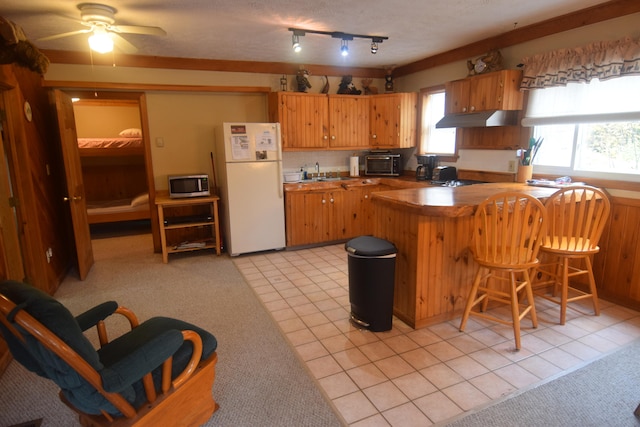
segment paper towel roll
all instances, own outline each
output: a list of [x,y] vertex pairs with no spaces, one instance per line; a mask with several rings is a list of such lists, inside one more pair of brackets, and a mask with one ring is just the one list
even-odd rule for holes
[[353,177],[358,177],[359,175],[359,157],[357,156],[354,156],[350,157],[350,176]]

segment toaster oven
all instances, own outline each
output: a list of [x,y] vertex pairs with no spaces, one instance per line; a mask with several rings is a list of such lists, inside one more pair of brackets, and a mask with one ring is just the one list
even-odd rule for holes
[[388,176],[400,176],[400,154],[394,154],[387,152],[373,152],[365,156],[365,175]]

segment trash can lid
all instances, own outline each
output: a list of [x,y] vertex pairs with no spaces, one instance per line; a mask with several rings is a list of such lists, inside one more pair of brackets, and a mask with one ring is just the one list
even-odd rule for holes
[[365,256],[383,256],[397,253],[397,250],[394,244],[386,240],[370,236],[361,236],[350,240],[345,245],[345,250],[351,254]]

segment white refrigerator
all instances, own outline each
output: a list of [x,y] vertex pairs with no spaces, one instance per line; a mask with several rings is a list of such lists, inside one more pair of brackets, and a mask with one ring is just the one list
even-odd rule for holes
[[277,249],[283,249],[285,245],[285,218],[280,123],[224,123],[216,129],[215,154],[214,163],[216,168],[217,182],[220,188],[222,223],[228,253],[232,256],[254,252]]

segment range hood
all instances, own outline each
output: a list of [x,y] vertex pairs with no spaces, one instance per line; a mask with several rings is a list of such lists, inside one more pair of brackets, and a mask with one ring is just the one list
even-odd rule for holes
[[473,113],[447,114],[436,124],[436,128],[464,128],[483,127],[506,126],[513,126],[517,125],[519,111],[515,110],[491,110]]

